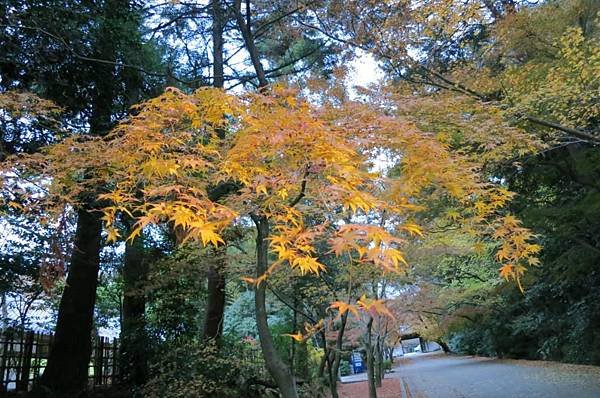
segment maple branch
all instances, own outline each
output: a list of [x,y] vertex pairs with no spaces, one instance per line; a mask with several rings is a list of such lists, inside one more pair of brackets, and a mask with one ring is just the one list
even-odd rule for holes
[[450,315],[460,317],[468,320],[472,322],[476,321],[472,318],[466,315],[460,314],[451,314],[445,313],[426,310],[416,310],[406,309],[402,312],[421,314],[421,313],[426,314],[440,316],[446,316]]
[[298,195],[295,199],[290,202],[289,207],[293,207],[297,204],[298,204],[301,199],[305,196],[305,192],[307,183],[307,178],[309,174],[309,171],[306,171],[302,180],[301,185],[300,191]]
[[[412,82],[431,85],[443,89],[459,92],[479,100],[485,102],[490,100],[490,96],[483,94],[471,89],[460,83],[449,79],[440,73],[422,64],[416,64],[416,67],[425,72],[421,75],[429,75],[440,80],[449,86],[437,83],[431,79],[418,82],[414,81]],[[525,114],[524,118],[530,122],[564,132],[570,135],[592,143],[595,145],[600,144],[600,138],[579,129],[570,128],[556,123],[536,118]],[[394,61],[391,56],[369,48],[356,42],[338,37],[328,32],[323,28],[299,21],[300,24],[306,27],[317,31],[329,38],[333,40],[374,54],[389,61]],[[398,70],[398,66],[392,65],[393,68]],[[410,82],[410,78],[404,78]]]
[[241,187],[239,183],[233,182],[223,182],[208,190],[207,193],[208,199],[212,201],[212,202],[216,202],[229,194],[237,192]]
[[594,144],[595,145],[600,144],[600,137],[597,137],[594,135],[589,134],[581,130],[568,127],[552,122],[536,118],[536,117],[525,115],[524,117],[527,121],[557,130],[565,132],[571,135],[580,139]]
[[487,282],[487,280],[486,280],[480,276],[471,272],[462,270],[458,276],[458,277],[463,276],[464,276],[476,279],[482,282]]
[[304,311],[300,310],[292,305],[283,298],[268,282],[264,282],[266,285],[268,290],[274,294],[277,298],[280,301],[289,308],[305,317],[311,322],[314,324],[318,323],[317,322],[313,317],[305,313]]

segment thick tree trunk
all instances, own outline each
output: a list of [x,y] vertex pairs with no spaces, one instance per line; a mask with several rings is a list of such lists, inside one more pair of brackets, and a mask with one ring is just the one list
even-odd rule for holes
[[[266,283],[261,283],[255,287],[255,301],[256,321],[262,352],[267,369],[273,378],[280,391],[282,398],[298,398],[294,376],[291,373],[288,366],[283,362],[276,351],[272,337],[269,330],[266,307]],[[268,250],[269,222],[267,218],[263,216],[252,215],[252,218],[256,226],[257,232],[256,244],[257,256],[256,268],[257,276],[263,275],[266,271],[268,267]]]
[[144,288],[148,273],[148,269],[145,259],[143,233],[131,242],[126,244],[123,272],[124,292],[122,310],[122,321],[120,353],[120,380],[126,384],[141,385],[146,382],[148,374],[148,352],[147,348],[148,340],[146,333],[145,308],[146,302]]
[[369,398],[377,398],[376,386],[375,377],[375,365],[373,349],[372,342],[372,331],[373,319],[371,316],[367,325],[366,343],[367,365],[368,388],[369,394]]
[[[72,393],[85,388],[88,380],[88,367],[91,351],[91,337],[100,257],[102,224],[101,213],[96,210],[96,192],[90,192],[81,198],[82,203],[87,203],[78,210],[78,218],[73,250],[64,292],[60,304],[53,345],[51,349],[46,367],[40,381],[40,387],[52,390],[57,394],[65,393],[65,396],[76,396]],[[92,114],[89,121],[90,127],[90,134],[98,136],[106,134],[110,129],[113,122],[111,117],[113,108],[115,81],[115,67],[111,64],[96,65],[94,83],[95,89],[92,101]],[[104,7],[104,19],[94,43],[94,58],[112,60],[116,59],[115,42],[115,27],[129,11],[129,1],[109,0]]]
[[48,362],[40,382],[41,385],[58,393],[63,393],[69,396],[75,396],[75,392],[85,389],[88,381],[88,364],[91,352],[91,335],[93,324],[93,315],[96,296],[97,278],[99,267],[99,256],[101,245],[101,213],[82,209],[78,213],[78,219],[72,256],[65,288],[61,299],[53,344],[49,355]]

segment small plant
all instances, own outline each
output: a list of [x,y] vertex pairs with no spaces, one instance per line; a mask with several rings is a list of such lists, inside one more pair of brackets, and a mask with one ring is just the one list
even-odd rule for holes
[[351,374],[351,368],[349,362],[345,360],[341,360],[340,363],[339,370],[340,368],[340,375],[342,376],[346,376]]
[[383,361],[383,368],[385,372],[387,372],[391,371],[392,367],[392,363],[391,361],[386,359],[386,360]]

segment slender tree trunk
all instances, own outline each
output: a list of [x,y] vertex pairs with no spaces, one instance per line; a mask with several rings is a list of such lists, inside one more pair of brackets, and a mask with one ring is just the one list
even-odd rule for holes
[[1,313],[2,318],[1,322],[1,326],[2,330],[3,331],[7,329],[8,315],[8,308],[7,301],[6,292],[2,292]]
[[42,386],[59,393],[72,394],[86,388],[88,377],[88,364],[91,352],[91,336],[93,325],[93,315],[96,296],[97,278],[99,267],[99,256],[101,245],[101,215],[97,212],[80,209],[78,213],[78,219],[73,251],[65,288],[61,299],[53,344],[49,355],[48,362],[40,382]]
[[[295,363],[296,357],[296,343],[295,339],[292,339],[290,347],[290,354],[289,358],[290,368],[290,373],[297,375]],[[294,288],[293,299],[293,307],[292,312],[293,310],[292,327],[292,333],[295,333],[297,329],[298,315],[296,308],[297,308],[297,299],[295,294],[295,290]]]
[[243,38],[247,50],[250,56],[259,84],[258,83],[259,88],[267,87],[268,83],[264,69],[260,61],[259,52],[254,40],[254,36],[252,30],[250,14],[250,0],[246,0],[246,18],[245,20],[241,10],[241,0],[235,0],[234,5],[234,9],[236,21]]
[[382,387],[382,381],[384,377],[383,356],[382,352],[380,336],[378,335],[376,342],[375,349],[375,353],[376,377],[376,387]]
[[298,378],[305,381],[309,379],[309,360],[308,362],[309,357],[308,346],[306,341],[297,344],[296,352],[295,359],[296,357],[295,373]]
[[452,352],[450,348],[446,342],[440,339],[439,338],[436,342],[439,344],[445,354],[451,353]]
[[348,312],[345,312],[341,317],[340,328],[337,335],[336,340],[336,346],[334,354],[334,360],[332,365],[332,369],[333,377],[330,384],[330,391],[333,398],[338,398],[337,385],[339,370],[341,359],[341,354],[343,343],[343,338],[347,321],[348,316]]
[[212,18],[213,22],[212,27],[213,57],[213,87],[220,88],[224,88],[224,72],[223,49],[223,10],[220,0],[212,0]]
[[[255,301],[256,321],[262,352],[266,366],[278,387],[280,391],[282,398],[298,398],[294,376],[291,373],[288,366],[282,361],[277,352],[270,332],[267,318],[266,303],[266,286],[264,282],[255,287]],[[269,222],[267,218],[263,216],[252,215],[252,218],[256,226],[257,232],[256,242],[257,258],[256,266],[257,276],[263,275],[266,271],[268,267],[268,250]]]
[[325,370],[328,360],[329,353],[329,349],[325,344],[324,350],[324,354],[320,361],[317,373],[317,377],[319,378],[323,378],[325,374]]
[[377,393],[376,391],[374,357],[372,342],[372,331],[373,319],[371,316],[367,325],[366,343],[367,365],[368,388],[369,394],[369,398],[377,398]]
[[[207,302],[207,309],[205,318],[203,335],[205,339],[212,340],[218,344],[222,335],[223,327],[224,313],[226,301],[225,289],[226,283],[224,272],[226,264],[226,246],[216,249],[216,264],[209,266],[207,278],[208,285]],[[223,10],[220,0],[213,0],[211,9],[213,22],[212,27],[213,57],[213,87],[218,88],[224,88],[223,45]],[[225,139],[225,130],[216,131],[220,139]],[[216,200],[219,198],[210,198]]]
[[214,340],[218,344],[219,340],[222,335],[224,314],[226,300],[225,289],[226,282],[223,273],[226,262],[226,249],[225,246],[215,249],[216,265],[211,265],[208,270],[208,286],[207,309],[204,327],[204,338]]
[[148,374],[148,353],[147,349],[148,339],[146,333],[145,306],[146,302],[144,288],[148,273],[148,269],[144,253],[144,242],[143,233],[130,243],[126,243],[123,273],[124,290],[122,308],[122,321],[120,355],[120,377],[122,382],[128,384],[141,385],[146,382]]

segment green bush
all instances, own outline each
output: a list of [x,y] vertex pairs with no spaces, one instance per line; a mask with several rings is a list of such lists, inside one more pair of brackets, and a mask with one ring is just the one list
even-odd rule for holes
[[387,359],[383,361],[383,367],[386,372],[391,370],[392,368],[392,362],[389,360]]
[[346,360],[342,360],[341,359],[339,368],[340,370],[340,375],[342,376],[346,376],[351,374],[351,370],[350,363]]
[[180,341],[162,347],[154,363],[151,364],[151,378],[143,387],[141,396],[151,398],[173,398],[238,397],[239,395],[237,388],[241,371],[238,365],[238,361],[233,357],[224,355],[218,351],[216,345],[190,341]]

